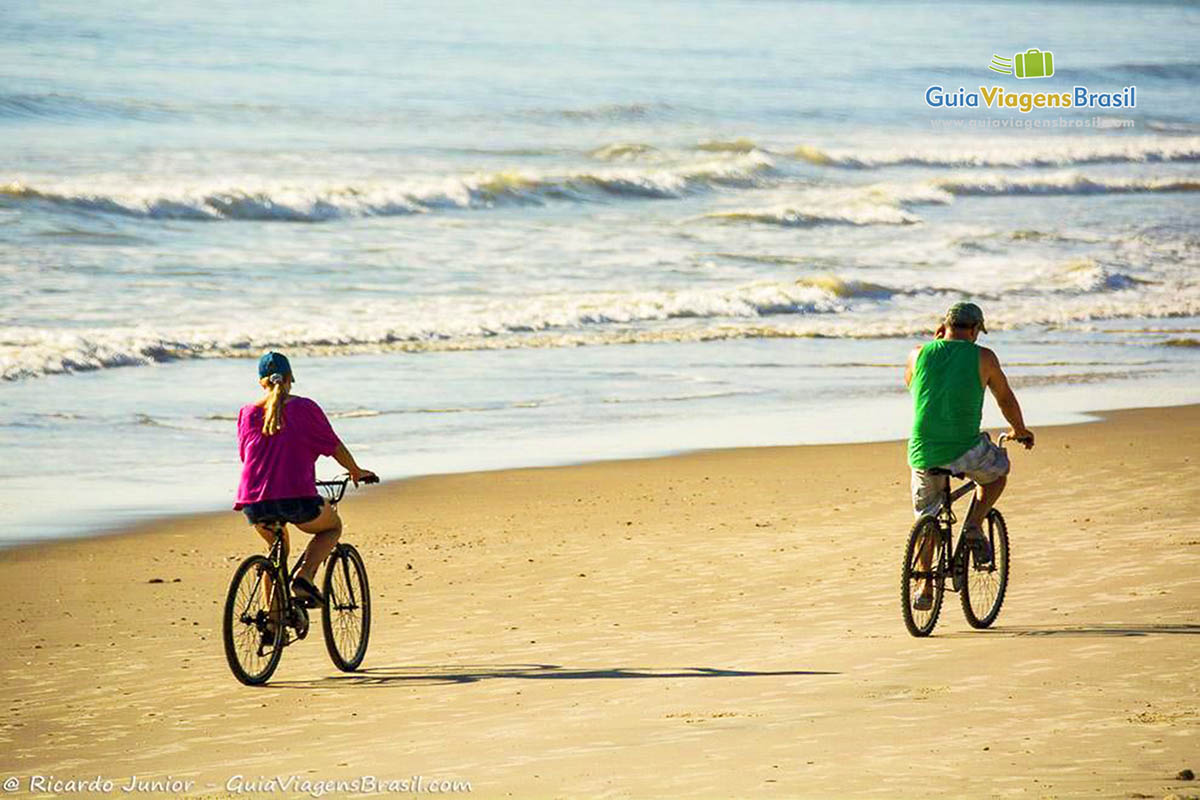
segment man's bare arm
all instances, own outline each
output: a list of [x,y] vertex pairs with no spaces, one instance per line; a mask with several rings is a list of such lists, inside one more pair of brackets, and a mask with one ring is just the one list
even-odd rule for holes
[[986,380],[986,384],[996,401],[1003,415],[1011,427],[1010,437],[1021,441],[1027,449],[1034,445],[1034,434],[1025,427],[1023,416],[1018,400],[1013,392],[994,352],[986,348],[981,348],[981,364]]
[[920,345],[910,351],[907,358],[904,377],[906,387],[910,386],[917,357],[921,350]]

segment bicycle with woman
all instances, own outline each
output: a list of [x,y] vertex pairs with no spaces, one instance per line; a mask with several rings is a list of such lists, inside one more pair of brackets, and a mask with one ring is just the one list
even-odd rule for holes
[[[369,628],[369,593],[362,559],[354,547],[338,543],[344,526],[336,508],[348,484],[377,482],[374,472],[361,468],[336,434],[320,406],[313,400],[290,393],[295,381],[289,360],[279,352],[268,352],[259,359],[258,374],[264,396],[240,409],[237,432],[242,471],[235,505],[269,546],[270,556],[252,556],[239,565],[228,592],[223,627],[227,660],[237,679],[248,684],[264,683],[273,672],[291,631],[302,639],[308,631],[307,608],[323,608],[326,643],[337,667],[355,670],[364,656]],[[348,471],[343,481],[317,482],[314,465],[320,456],[330,456]],[[348,612],[360,620],[354,641],[339,641],[332,628],[334,612]],[[287,566],[290,548],[289,525],[313,537],[291,571]],[[325,593],[316,587],[316,573],[334,555],[325,574]],[[342,596],[330,598],[331,591]]]

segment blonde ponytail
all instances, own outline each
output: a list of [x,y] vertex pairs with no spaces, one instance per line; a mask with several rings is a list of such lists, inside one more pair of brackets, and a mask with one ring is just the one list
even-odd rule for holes
[[289,382],[284,375],[274,374],[260,379],[260,384],[269,392],[263,404],[264,412],[262,431],[264,436],[271,436],[278,432],[283,426],[283,411],[285,400],[289,393]]

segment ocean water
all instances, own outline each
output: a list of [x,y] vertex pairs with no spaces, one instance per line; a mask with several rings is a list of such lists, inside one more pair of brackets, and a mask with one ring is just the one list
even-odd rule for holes
[[[1170,3],[659,2],[479,4],[318,2],[297,4],[65,1],[6,5],[0,23],[0,505],[0,542],[80,534],[166,513],[227,507],[237,480],[235,410],[257,395],[253,358],[269,347],[292,355],[300,392],[321,401],[360,461],[389,477],[735,446],[903,437],[909,411],[898,370],[948,304],[969,297],[986,309],[993,345],[1015,380],[1031,426],[1080,419],[1084,410],[1200,401],[1200,60],[1195,55],[1200,8]],[[929,86],[1023,92],[1121,91],[1134,85],[1138,107],[1033,111],[927,107]],[[989,60],[1034,48],[1054,51],[1055,76],[1026,81],[988,71]]]

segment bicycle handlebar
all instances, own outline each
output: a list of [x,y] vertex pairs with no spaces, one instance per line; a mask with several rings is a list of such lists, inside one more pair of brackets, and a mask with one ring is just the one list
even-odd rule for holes
[[1028,443],[1032,437],[1013,437],[1006,432],[1000,434],[998,438],[998,445],[1002,447],[1006,441],[1015,441],[1022,444]]
[[[343,497],[351,479],[348,473],[336,479],[321,481],[316,481],[316,487],[324,494],[331,504],[338,504]],[[360,482],[366,484],[374,484],[379,482],[379,477],[373,474],[369,474],[362,477]]]

